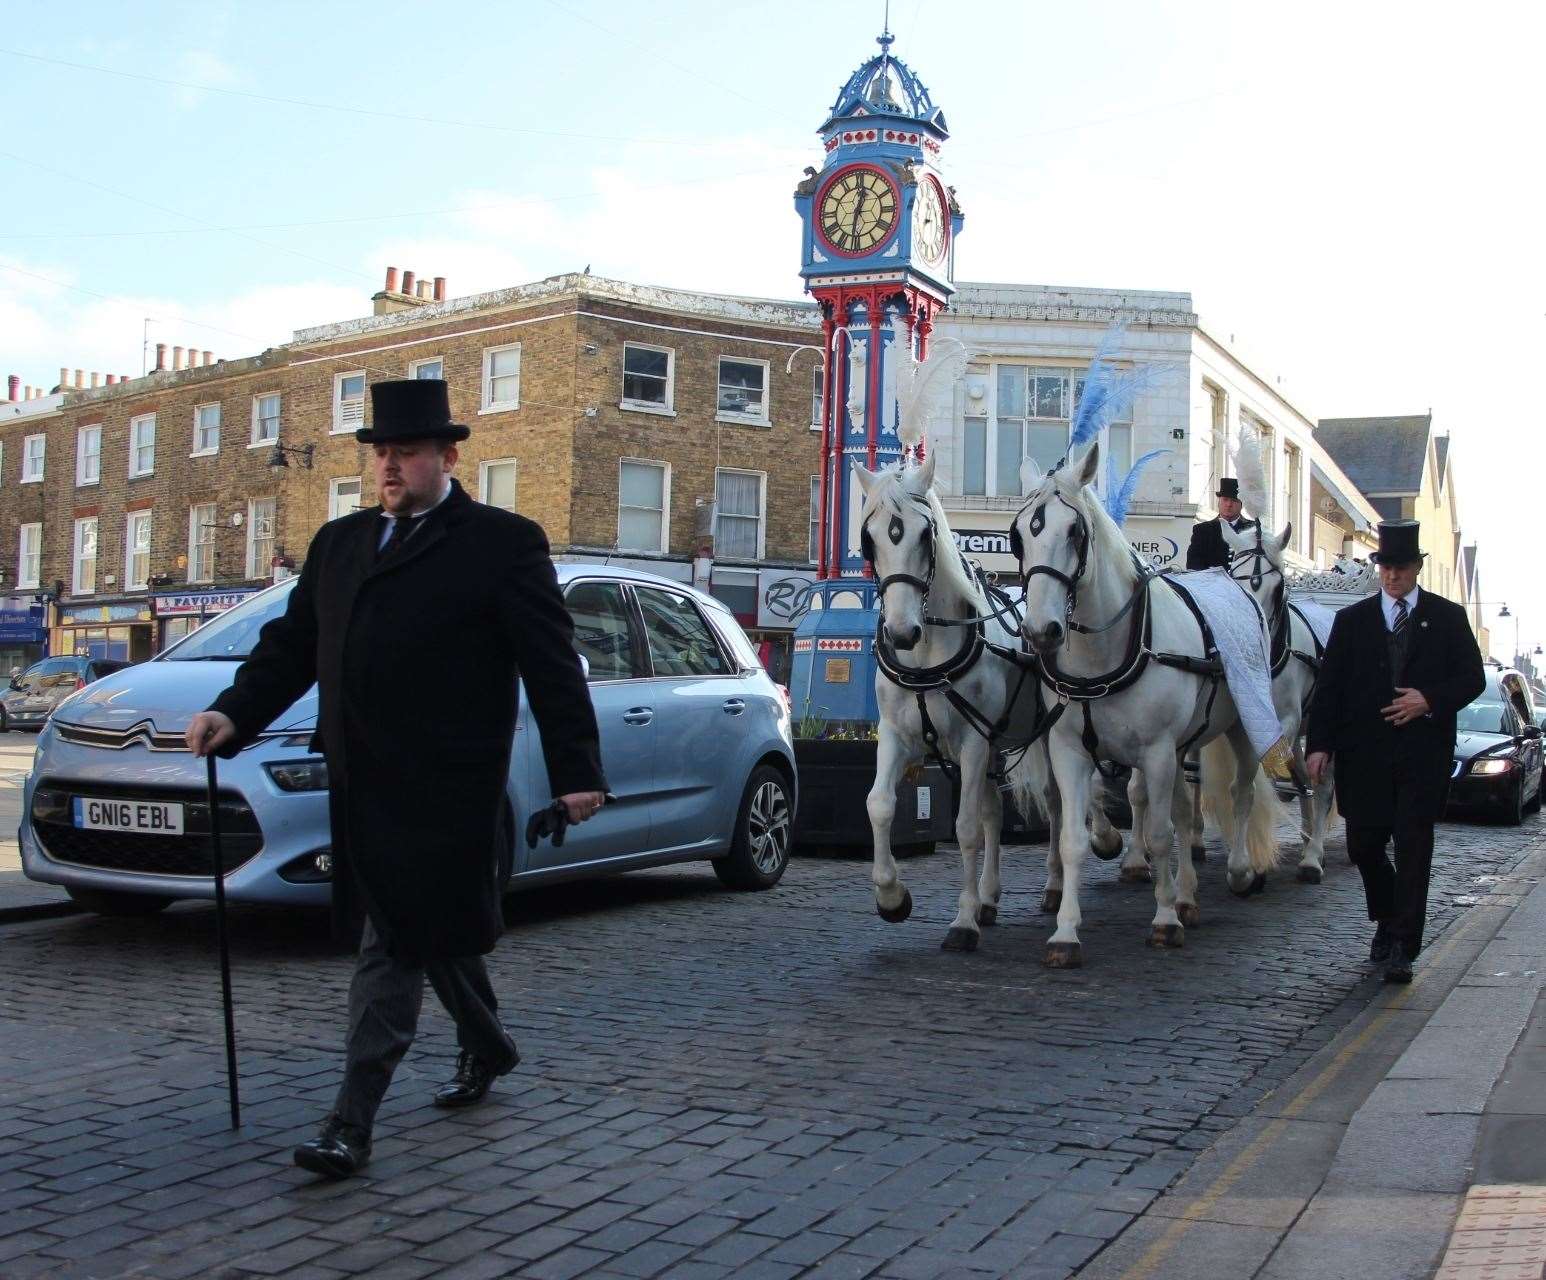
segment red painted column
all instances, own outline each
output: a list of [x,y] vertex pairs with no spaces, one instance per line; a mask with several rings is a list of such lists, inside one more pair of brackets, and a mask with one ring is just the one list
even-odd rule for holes
[[818,580],[829,577],[828,541],[826,535],[831,523],[831,514],[828,509],[830,494],[829,475],[834,433],[833,417],[834,401],[834,323],[830,317],[823,321],[823,356],[825,375],[823,380],[821,464],[818,492],[818,513],[820,521],[818,553]]

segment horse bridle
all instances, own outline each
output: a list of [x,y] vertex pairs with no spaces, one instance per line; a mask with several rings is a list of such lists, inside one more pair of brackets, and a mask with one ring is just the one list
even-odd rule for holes
[[1047,499],[1040,501],[1032,510],[1029,502],[1017,513],[1011,524],[1010,534],[1011,550],[1017,559],[1022,589],[1028,589],[1030,578],[1043,573],[1066,588],[1065,621],[1069,628],[1084,630],[1072,621],[1077,604],[1078,589],[1087,568],[1090,543],[1089,523],[1081,511],[1055,490],[1052,496],[1070,510],[1075,520],[1075,536],[1077,543],[1077,562],[1072,575],[1048,565],[1034,565],[1026,570],[1024,541],[1019,531],[1019,519],[1030,509],[1031,515],[1028,527],[1033,537],[1041,535],[1045,527]]
[[[1243,583],[1248,582],[1252,593],[1258,592],[1269,573],[1276,573],[1280,580],[1274,591],[1274,617],[1282,613],[1286,606],[1286,581],[1281,568],[1273,564],[1264,547],[1260,525],[1257,524],[1255,546],[1232,552],[1227,572],[1232,580]],[[1247,557],[1251,562],[1250,572],[1244,574],[1236,572],[1237,564],[1243,563]]]
[[[929,594],[936,574],[937,562],[935,547],[937,528],[933,513],[926,502],[916,496],[911,499],[928,521],[924,536],[928,553],[927,577],[921,579],[913,575],[899,573],[887,575],[878,581],[877,593],[883,607],[884,594],[891,585],[899,583],[917,588],[920,592],[925,614]],[[860,542],[862,558],[873,568],[875,561],[873,538],[869,531],[869,518],[860,529],[861,537]],[[887,535],[894,546],[899,546],[906,530],[899,515],[893,514],[887,528]]]

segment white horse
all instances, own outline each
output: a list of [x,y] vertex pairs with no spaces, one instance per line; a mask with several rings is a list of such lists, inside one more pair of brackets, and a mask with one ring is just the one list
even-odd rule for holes
[[1291,772],[1299,793],[1303,844],[1297,871],[1298,880],[1320,884],[1324,870],[1324,842],[1334,803],[1334,788],[1329,773],[1318,785],[1310,783],[1302,736],[1319,672],[1320,646],[1306,618],[1296,609],[1288,595],[1283,568],[1283,552],[1293,534],[1291,522],[1277,535],[1263,534],[1259,526],[1238,533],[1226,523],[1222,531],[1231,552],[1230,576],[1252,592],[1268,621],[1273,675],[1273,699],[1286,742],[1292,744]]
[[[1190,747],[1224,737],[1235,759],[1232,795],[1236,834],[1227,868],[1231,888],[1242,893],[1276,861],[1270,793],[1223,676],[1208,659],[1201,630],[1178,590],[1142,573],[1122,532],[1088,486],[1098,474],[1099,445],[1093,442],[1044,479],[1025,501],[1012,526],[1011,539],[1025,583],[1023,634],[1042,660],[1045,677],[1064,709],[1050,732],[1050,764],[1065,812],[1082,812],[1087,805],[1091,759],[1113,760],[1142,771],[1145,800],[1142,823],[1135,812],[1133,844],[1141,843],[1153,866],[1156,906],[1149,945],[1183,946],[1185,925],[1199,923],[1195,871],[1188,856],[1175,870],[1173,813],[1186,808],[1180,755]],[[1056,931],[1047,945],[1046,963],[1058,968],[1082,964],[1078,886],[1084,841],[1065,823],[1059,845],[1064,881]]]
[[[877,700],[880,712],[875,780],[867,801],[874,839],[873,884],[878,915],[892,924],[908,919],[913,905],[890,848],[897,783],[906,767],[933,750],[959,765],[961,794],[956,826],[964,876],[957,911],[941,946],[946,950],[975,951],[983,924],[995,924],[1001,893],[1000,854],[1002,795],[991,773],[997,752],[1035,741],[1045,710],[1037,674],[1018,655],[1017,617],[1005,597],[991,600],[957,548],[932,484],[936,462],[932,453],[921,465],[871,472],[855,463],[854,471],[864,494],[860,543],[879,580],[881,620],[877,635]],[[1056,832],[1062,825],[1056,796],[1050,796],[1045,747],[1037,743],[1021,754],[1009,778],[1023,813],[1049,812]],[[1111,858],[1122,848],[1120,836],[1099,812],[1092,820],[1096,850]],[[1082,843],[1087,824],[1078,824]]]

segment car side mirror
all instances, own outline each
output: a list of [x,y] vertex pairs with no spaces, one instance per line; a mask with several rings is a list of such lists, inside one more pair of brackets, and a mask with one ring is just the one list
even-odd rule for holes
[[586,656],[582,654],[577,654],[584,678],[588,680],[590,672],[590,665]]
[[19,690],[23,689],[23,685],[21,683],[19,678],[14,676],[9,679],[9,688],[12,690]]
[[1525,739],[1538,739],[1542,737],[1542,731],[1539,726],[1532,724],[1527,724],[1522,727],[1521,737]]

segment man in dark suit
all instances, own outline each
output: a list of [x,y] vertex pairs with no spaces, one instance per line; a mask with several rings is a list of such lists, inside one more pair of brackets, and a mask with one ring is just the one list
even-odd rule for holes
[[[1371,558],[1379,567],[1382,591],[1336,613],[1309,716],[1307,765],[1317,783],[1333,768],[1337,801],[1346,821],[1349,854],[1363,876],[1369,918],[1378,924],[1369,959],[1386,964],[1385,981],[1409,983],[1424,931],[1435,823],[1442,815],[1452,768],[1457,712],[1486,688],[1482,660],[1464,608],[1416,585],[1423,555],[1416,521],[1393,521],[1379,525],[1380,550]],[[1385,850],[1394,839],[1394,867]]]
[[1186,557],[1186,569],[1191,570],[1214,568],[1229,568],[1230,552],[1225,542],[1221,525],[1227,521],[1237,532],[1256,526],[1256,521],[1242,518],[1242,504],[1239,494],[1239,481],[1235,478],[1222,478],[1217,492],[1219,516],[1194,525]]
[[[497,858],[513,844],[505,788],[517,710],[518,675],[539,723],[549,782],[571,821],[585,821],[605,800],[598,730],[545,535],[531,520],[473,501],[451,476],[468,429],[451,421],[447,385],[436,379],[373,384],[371,425],[355,434],[374,447],[373,468],[381,505],[327,522],[314,537],[284,614],[269,623],[230,686],[186,731],[191,751],[231,757],[315,683],[319,691],[318,728],[313,744],[328,764],[335,923],[360,939],[351,987],[344,1079],[333,1111],[317,1138],[295,1149],[296,1164],[327,1177],[347,1177],[369,1160],[373,1119],[397,1064],[414,1038],[426,975],[457,1026],[461,1051],[456,1078],[435,1096],[437,1106],[462,1106],[482,1100],[494,1078],[514,1068],[519,1052],[502,1025],[483,958],[503,931]],[[454,672],[451,697],[413,697],[447,669]]]

